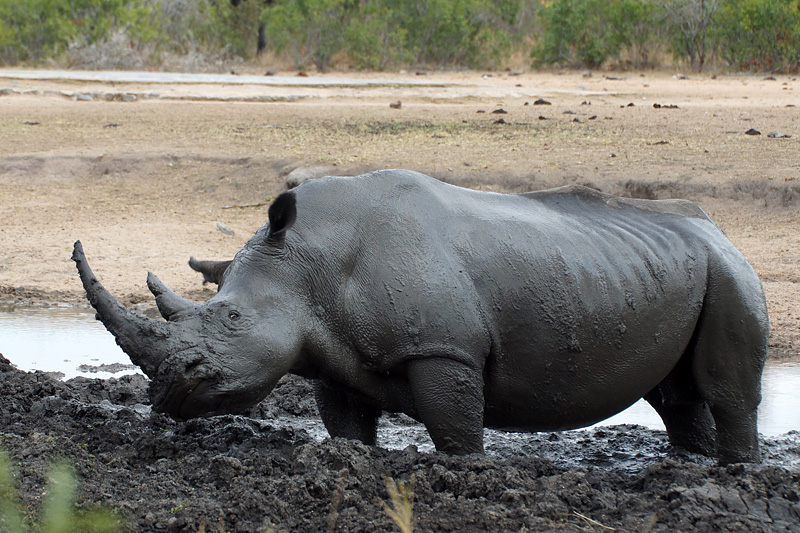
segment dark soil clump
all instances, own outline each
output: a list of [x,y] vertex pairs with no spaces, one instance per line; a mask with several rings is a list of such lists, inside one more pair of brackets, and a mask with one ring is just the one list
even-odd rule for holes
[[[56,457],[66,457],[75,467],[80,481],[78,506],[108,505],[123,517],[130,531],[396,531],[380,500],[388,500],[385,478],[414,482],[414,520],[419,531],[603,530],[602,526],[629,531],[707,531],[724,529],[746,531],[800,531],[800,434],[794,432],[779,438],[762,440],[765,464],[718,467],[707,459],[671,450],[663,433],[629,425],[562,433],[516,436],[496,434],[487,441],[488,456],[453,457],[422,451],[423,442],[387,449],[339,439],[320,439],[310,385],[298,378],[286,377],[272,394],[248,416],[222,416],[178,422],[149,410],[146,379],[137,375],[108,380],[78,378],[62,383],[43,373],[21,373],[0,356],[0,423],[3,445],[17,467],[17,485],[25,509],[33,513],[41,501],[48,463]],[[397,426],[406,434],[420,429],[401,417],[388,417],[386,424]]]

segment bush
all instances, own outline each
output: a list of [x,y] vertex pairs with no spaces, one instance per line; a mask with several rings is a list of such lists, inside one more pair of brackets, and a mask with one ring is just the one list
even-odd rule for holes
[[613,58],[620,64],[629,63],[637,67],[650,65],[659,41],[659,29],[663,28],[663,24],[653,3],[645,0],[554,0],[550,3],[544,4],[539,15],[539,24],[543,29],[538,41],[531,54],[535,66],[559,64],[576,68],[581,67],[598,68]]
[[509,19],[513,19],[520,2],[481,0],[414,0],[400,3],[399,14],[399,24],[408,31],[410,48],[414,52],[416,63],[449,66],[461,65],[476,68],[497,67],[510,49]]
[[408,30],[397,26],[395,14],[384,2],[368,2],[361,11],[360,16],[353,19],[349,22],[344,38],[344,46],[350,59],[357,68],[378,70],[382,70],[398,65],[402,65],[414,61],[414,56],[409,46]]
[[638,68],[658,66],[662,48],[671,47],[677,61],[685,61],[700,71],[707,61],[721,60],[736,69],[793,71],[800,68],[800,0],[0,0],[0,65],[23,63],[34,65],[52,58],[63,64],[85,68],[162,68],[182,70],[228,70],[231,63],[251,59],[265,40],[270,51],[302,68],[314,66],[323,71],[337,65],[376,70],[416,66],[483,68],[501,67],[519,49],[529,53],[534,66],[559,65],[577,68],[599,68],[607,65]]
[[506,57],[512,41],[509,29],[525,0],[408,0],[280,0],[264,11],[268,44],[274,51],[289,53],[298,67],[303,68],[310,62],[322,70],[328,69],[337,54],[345,55],[358,68],[387,68],[409,63],[451,66],[484,67],[497,65]]
[[[150,8],[141,0],[0,0],[0,64],[14,64],[22,61],[35,63],[62,53],[69,46],[83,46],[90,45],[108,37],[117,28],[129,26],[141,26],[141,21],[148,19]],[[148,32],[144,27],[140,29],[142,37]]]
[[721,8],[716,19],[716,30],[713,35],[721,58],[734,68],[746,70],[772,71],[781,70],[792,71],[800,68],[800,0],[728,0]]
[[5,451],[0,450],[0,530],[6,533],[24,533],[34,531],[45,533],[79,532],[115,533],[123,530],[124,523],[110,510],[102,507],[87,511],[76,510],[74,506],[77,483],[74,470],[65,461],[56,461],[50,465],[47,485],[38,523],[28,524],[14,486],[14,477],[9,456]]

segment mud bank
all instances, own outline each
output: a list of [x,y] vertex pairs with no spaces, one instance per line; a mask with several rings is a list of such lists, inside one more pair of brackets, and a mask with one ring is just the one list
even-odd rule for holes
[[[139,375],[107,380],[78,378],[62,383],[41,372],[21,373],[0,356],[0,425],[3,445],[17,466],[17,484],[25,507],[32,513],[40,505],[49,460],[64,456],[75,465],[80,481],[78,505],[104,504],[118,511],[132,531],[396,531],[380,503],[388,498],[384,477],[414,482],[414,516],[418,531],[602,530],[604,526],[627,531],[731,530],[752,531],[800,531],[800,433],[762,440],[765,464],[716,467],[710,460],[671,449],[663,433],[631,425],[505,440],[497,435],[487,443],[488,456],[453,457],[418,451],[422,444],[393,449],[366,446],[348,440],[320,440],[300,426],[316,417],[310,386],[298,378],[285,378],[268,398],[246,416],[224,416],[180,422],[149,412],[146,379]],[[412,438],[417,432],[410,421],[394,417],[383,423]]]

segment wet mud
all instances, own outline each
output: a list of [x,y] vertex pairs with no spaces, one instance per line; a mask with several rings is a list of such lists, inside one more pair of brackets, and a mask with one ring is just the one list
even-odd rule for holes
[[800,531],[800,432],[762,440],[763,464],[717,467],[712,460],[670,448],[664,432],[627,425],[568,432],[516,435],[488,432],[485,456],[451,457],[432,451],[423,428],[406,417],[388,416],[381,423],[379,448],[327,437],[318,421],[309,383],[299,378],[287,376],[270,396],[246,415],[230,415],[179,422],[149,410],[146,378],[137,374],[109,380],[75,378],[63,383],[42,372],[22,372],[0,357],[0,425],[3,445],[16,467],[16,484],[26,510],[34,517],[42,497],[49,461],[64,456],[75,466],[79,479],[78,506],[108,505],[123,517],[130,531],[397,531],[380,502],[389,498],[385,483],[386,477],[413,483],[415,524],[418,531],[528,531],[532,530],[629,531]]

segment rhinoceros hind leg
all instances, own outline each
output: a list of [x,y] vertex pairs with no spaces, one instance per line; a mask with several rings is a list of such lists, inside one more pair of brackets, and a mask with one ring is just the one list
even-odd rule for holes
[[475,453],[483,453],[483,382],[481,372],[449,358],[414,359],[408,363],[408,377],[417,414],[426,427],[437,450],[443,452],[456,455]]
[[714,419],[716,428],[717,457],[720,464],[761,461],[757,428],[757,411],[761,398],[761,376],[767,353],[768,323],[766,305],[760,285],[754,273],[750,279],[746,274],[748,266],[738,276],[721,273],[710,281],[702,313],[698,322],[691,357],[694,380]]
[[315,397],[319,413],[323,422],[331,437],[338,437],[358,440],[369,445],[375,445],[377,434],[377,422],[382,410],[365,402],[355,394],[329,381],[320,379],[315,382]]
[[715,453],[715,434],[714,421],[706,403],[702,399],[697,397],[697,393],[676,387],[670,377],[644,397],[656,411],[662,419],[666,428],[671,444],[691,452],[713,457]]

